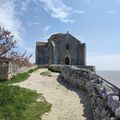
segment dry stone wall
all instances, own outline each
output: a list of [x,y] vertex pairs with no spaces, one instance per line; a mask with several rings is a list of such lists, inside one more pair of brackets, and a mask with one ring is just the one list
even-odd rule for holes
[[9,61],[5,62],[0,62],[0,80],[7,80],[11,78],[13,76],[19,73],[27,72],[28,70],[34,68],[38,66],[28,67],[23,66],[25,67],[21,67],[17,64]]
[[61,76],[65,79],[64,80],[75,86],[83,89],[86,90],[90,98],[91,107],[93,112],[94,119],[97,120],[120,120],[120,99],[119,97],[120,89],[118,89],[114,86],[110,84],[106,81],[104,81],[101,77],[97,75],[93,72],[89,70],[80,68],[72,67],[74,66],[61,66],[61,67],[56,65],[52,65],[48,68],[53,71],[61,72]]
[[95,70],[95,66],[91,66],[77,65],[67,65],[57,64],[53,64],[49,66],[49,70],[50,69],[53,71],[61,73],[59,72],[61,72],[63,67],[66,66],[67,67],[71,67],[69,66],[80,68],[89,70],[93,72],[97,71]]
[[1,80],[9,78],[8,77],[8,64],[6,63],[0,63],[0,78]]

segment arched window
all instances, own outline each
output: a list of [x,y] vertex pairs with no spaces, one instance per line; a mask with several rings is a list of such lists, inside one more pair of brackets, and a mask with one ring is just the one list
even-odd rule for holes
[[69,58],[67,56],[65,59],[65,64],[67,65],[71,64],[69,62]]
[[69,44],[66,44],[66,50],[69,50]]

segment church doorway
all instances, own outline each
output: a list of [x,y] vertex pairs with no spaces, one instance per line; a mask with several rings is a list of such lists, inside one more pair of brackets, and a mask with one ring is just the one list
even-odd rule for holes
[[65,60],[65,64],[67,65],[71,64],[68,62],[70,62],[68,57],[66,57]]

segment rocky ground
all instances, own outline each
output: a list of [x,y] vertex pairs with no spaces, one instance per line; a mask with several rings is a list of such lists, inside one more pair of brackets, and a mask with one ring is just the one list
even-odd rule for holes
[[93,120],[92,113],[90,106],[90,103],[86,92],[83,91],[71,86],[67,83],[64,82],[61,77],[57,77],[60,75],[57,73],[52,73],[52,77],[49,77],[40,75],[40,73],[47,70],[48,69],[39,69],[33,73],[29,79],[23,82],[19,83],[20,86],[23,87],[33,90],[35,90],[39,93],[42,93],[45,98],[48,102],[52,104],[51,112],[47,113],[42,116],[42,120]]

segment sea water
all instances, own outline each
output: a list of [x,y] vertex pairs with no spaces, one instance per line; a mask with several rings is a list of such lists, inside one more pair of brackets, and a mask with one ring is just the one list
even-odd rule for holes
[[96,73],[101,77],[105,79],[119,88],[120,88],[120,71],[109,71],[111,70],[107,71],[108,70],[104,71],[106,70],[102,71],[97,71]]

